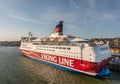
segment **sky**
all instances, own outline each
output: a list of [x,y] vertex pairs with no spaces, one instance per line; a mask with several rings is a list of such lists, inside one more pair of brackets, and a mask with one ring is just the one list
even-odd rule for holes
[[84,38],[103,38],[120,37],[120,0],[0,0],[0,41],[9,41],[20,40],[22,36],[27,36],[30,31],[32,32],[35,37],[43,37],[50,36],[57,23],[61,20],[65,21],[64,22],[63,28],[64,26],[63,33],[66,35],[72,35]]

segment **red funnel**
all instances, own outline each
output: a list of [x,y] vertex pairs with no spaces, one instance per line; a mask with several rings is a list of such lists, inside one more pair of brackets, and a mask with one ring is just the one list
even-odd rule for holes
[[63,21],[59,21],[59,22],[56,26],[53,32],[54,33],[60,33],[58,34],[63,35],[62,31],[63,33]]

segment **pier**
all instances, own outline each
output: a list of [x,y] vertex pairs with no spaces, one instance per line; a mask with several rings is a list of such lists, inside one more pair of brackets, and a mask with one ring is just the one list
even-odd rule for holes
[[109,67],[110,69],[115,71],[118,72],[120,71],[120,53],[112,53],[112,59],[109,64]]

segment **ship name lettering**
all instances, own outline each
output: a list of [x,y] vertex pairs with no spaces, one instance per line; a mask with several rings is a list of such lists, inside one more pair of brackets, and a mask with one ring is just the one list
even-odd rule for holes
[[56,63],[57,62],[57,58],[56,57],[51,55],[41,54],[41,58],[45,60],[52,61],[50,62],[55,62]]
[[74,60],[70,59],[64,58],[59,57],[58,59],[58,63],[66,66],[74,67]]

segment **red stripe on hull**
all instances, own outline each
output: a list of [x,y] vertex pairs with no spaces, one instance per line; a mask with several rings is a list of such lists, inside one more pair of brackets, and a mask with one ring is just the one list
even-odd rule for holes
[[100,66],[97,66],[93,63],[88,62],[90,61],[81,60],[73,58],[71,58],[60,56],[53,55],[41,53],[39,52],[35,52],[27,50],[21,50],[21,51],[24,55],[34,57],[39,59],[42,60],[56,64],[58,64],[69,68],[74,69],[76,70],[85,73],[83,72],[94,74],[96,74],[104,68],[105,65],[106,67],[106,64],[102,63],[98,65]]

